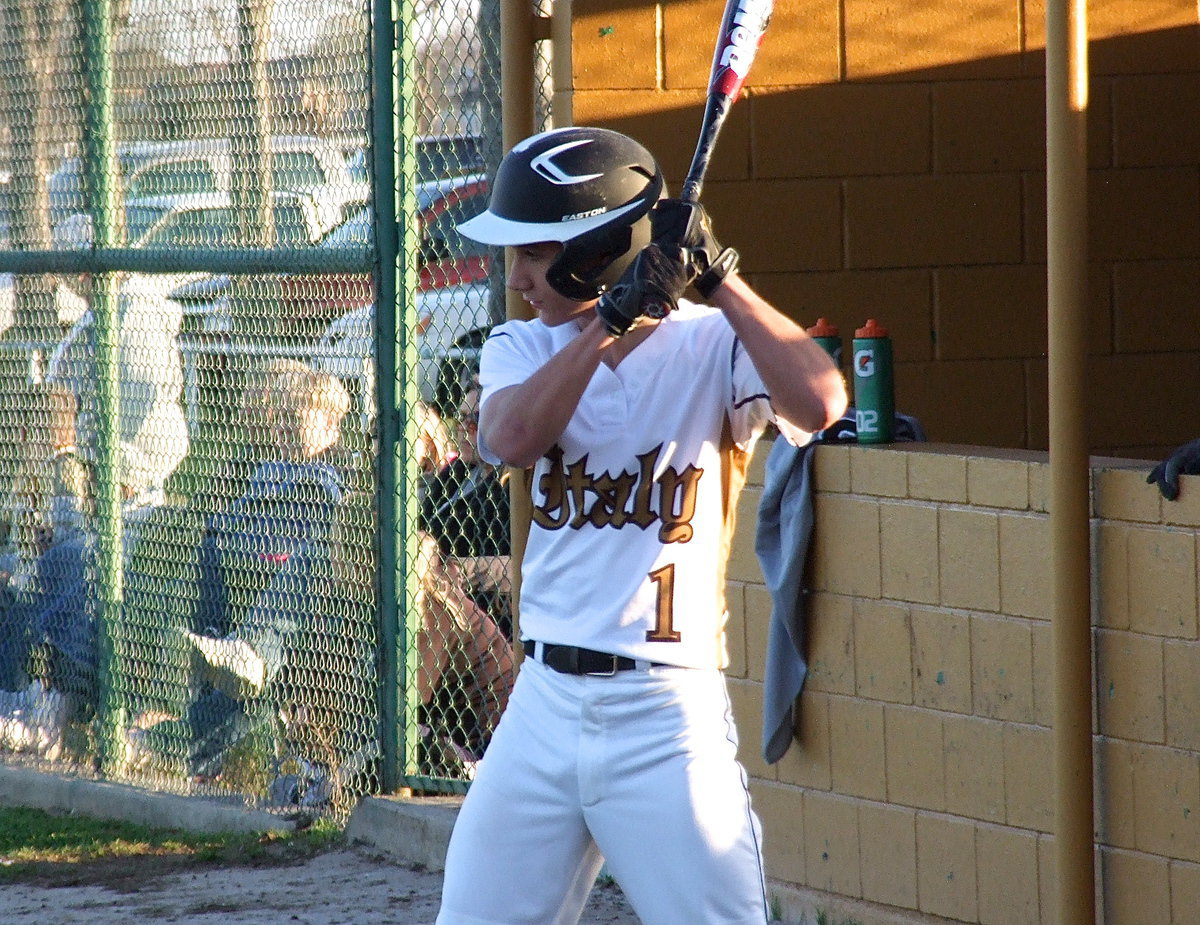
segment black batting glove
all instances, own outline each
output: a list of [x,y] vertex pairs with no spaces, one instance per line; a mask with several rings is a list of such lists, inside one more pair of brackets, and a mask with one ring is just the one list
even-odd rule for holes
[[1177,448],[1151,471],[1147,478],[1147,483],[1157,483],[1162,496],[1168,500],[1177,500],[1179,493],[1178,475],[1183,474],[1200,474],[1200,438]]
[[677,256],[666,252],[652,242],[643,248],[615,285],[600,297],[596,310],[610,336],[621,337],[640,317],[661,318],[678,307],[678,300],[688,285],[689,279],[687,267]]
[[722,248],[713,235],[710,218],[702,205],[677,199],[663,199],[658,202],[651,213],[651,236],[653,241],[665,249],[673,246],[682,249],[694,287],[706,300],[711,298],[730,272],[737,268],[739,257],[738,252],[732,248]]

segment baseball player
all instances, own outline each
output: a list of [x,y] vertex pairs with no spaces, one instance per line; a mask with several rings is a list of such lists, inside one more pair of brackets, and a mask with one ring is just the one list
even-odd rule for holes
[[[519,626],[526,656],[513,694],[458,817],[448,853],[439,925],[576,923],[604,860],[643,923],[765,923],[768,919],[758,822],[751,808],[722,668],[726,665],[724,575],[735,500],[754,442],[771,421],[788,440],[801,442],[839,418],[846,405],[845,384],[826,353],[797,326],[758,296],[736,272],[737,253],[718,246],[701,207],[664,198],[664,180],[654,157],[636,141],[613,131],[578,126],[538,134],[516,145],[499,166],[487,211],[458,227],[468,238],[511,248],[507,284],[533,306],[537,319],[500,324],[484,346],[481,361],[480,451],[490,461],[532,469],[533,516],[523,563]],[[690,282],[712,307],[680,299]]]

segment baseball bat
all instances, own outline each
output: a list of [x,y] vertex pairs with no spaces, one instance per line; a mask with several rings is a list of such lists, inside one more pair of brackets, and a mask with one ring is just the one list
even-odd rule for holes
[[773,10],[774,0],[727,0],[715,47],[704,114],[697,146],[681,192],[681,200],[698,203],[709,162],[718,136],[729,110],[737,99],[759,48]]

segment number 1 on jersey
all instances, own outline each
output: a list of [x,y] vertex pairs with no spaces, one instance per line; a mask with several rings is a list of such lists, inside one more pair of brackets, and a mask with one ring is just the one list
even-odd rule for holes
[[674,565],[670,564],[650,573],[648,577],[657,584],[656,624],[654,629],[646,632],[646,642],[680,642],[681,634],[673,628]]

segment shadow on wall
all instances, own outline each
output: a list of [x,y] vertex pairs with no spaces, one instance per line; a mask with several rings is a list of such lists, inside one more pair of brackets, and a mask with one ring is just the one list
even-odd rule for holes
[[[743,270],[762,292],[807,326],[824,316],[839,327],[846,342],[868,317],[886,324],[895,343],[897,407],[923,421],[933,441],[1028,449],[1048,447],[1044,22],[1027,23],[1027,50],[993,54],[1019,32],[1006,20],[990,23],[935,2],[880,31],[883,19],[824,23],[819,11],[777,10],[743,99],[730,111],[703,194],[721,239],[740,248]],[[1197,433],[1200,411],[1176,396],[1200,393],[1200,209],[1200,123],[1200,28],[1182,3],[1163,11],[1139,10],[1138,33],[1095,38],[1090,47],[1091,86],[1088,118],[1090,291],[1087,339],[1095,400],[1089,410],[1089,443],[1092,453],[1154,459]],[[709,62],[697,49],[670,42],[685,23],[666,18],[665,91],[631,67],[642,39],[597,27],[636,14],[611,5],[576,18],[574,120],[627,131],[657,152],[675,189],[687,169],[701,113]],[[837,43],[844,42],[846,77],[838,78]],[[1126,27],[1095,16],[1092,29]]]

